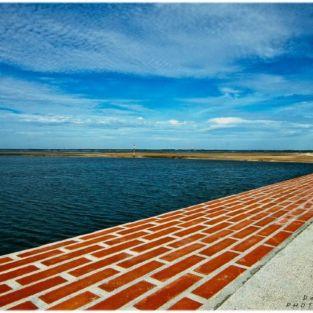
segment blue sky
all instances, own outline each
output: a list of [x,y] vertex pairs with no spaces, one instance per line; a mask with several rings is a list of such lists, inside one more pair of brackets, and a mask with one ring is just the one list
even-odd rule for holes
[[5,4],[0,5],[0,148],[130,148],[134,143],[138,148],[253,149],[313,149],[313,4]]

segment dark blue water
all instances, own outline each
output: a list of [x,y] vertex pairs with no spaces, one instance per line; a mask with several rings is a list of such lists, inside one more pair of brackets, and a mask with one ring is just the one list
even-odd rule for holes
[[28,248],[123,223],[140,219],[183,207],[247,190],[313,172],[313,164],[236,162],[225,161],[157,159],[125,159],[79,158],[19,157],[0,157],[0,254],[3,254]]

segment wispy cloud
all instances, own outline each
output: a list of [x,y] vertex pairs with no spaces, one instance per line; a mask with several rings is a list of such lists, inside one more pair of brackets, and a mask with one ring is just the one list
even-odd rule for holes
[[60,106],[67,107],[71,107],[75,106],[78,108],[90,107],[97,104],[102,100],[89,98],[83,95],[66,93],[58,88],[45,83],[35,82],[28,80],[6,76],[2,76],[0,79],[0,101],[14,107],[21,109],[31,109],[32,106],[37,108],[44,107],[48,107],[49,110],[53,110],[59,108]]
[[309,78],[295,77],[285,77],[281,75],[268,74],[260,73],[252,74],[246,74],[236,75],[232,81],[226,84],[227,88],[231,88],[228,86],[232,86],[232,88],[237,88],[237,93],[242,88],[251,90],[255,93],[261,94],[272,97],[277,95],[282,96],[286,96],[295,94],[302,95],[309,95],[313,93],[313,88],[311,80]]
[[0,22],[1,45],[0,54],[1,59],[36,71],[51,72],[108,71],[146,75],[159,75],[173,77],[191,76],[200,77],[232,72],[242,67],[238,61],[244,58],[255,58],[270,59],[287,52],[290,48],[289,43],[300,35],[312,35],[311,7],[302,8],[294,6],[235,4],[197,4],[191,5],[171,4],[143,4],[131,5],[109,4],[101,5],[91,4],[79,5],[73,15],[71,5],[14,4],[3,7]]
[[239,131],[243,130],[248,133],[253,131],[257,129],[274,133],[280,133],[289,134],[297,132],[303,133],[308,131],[313,134],[313,123],[299,123],[277,120],[248,119],[237,117],[219,117],[217,118],[213,118],[208,120],[209,127],[205,130],[209,131],[237,127],[239,127]]

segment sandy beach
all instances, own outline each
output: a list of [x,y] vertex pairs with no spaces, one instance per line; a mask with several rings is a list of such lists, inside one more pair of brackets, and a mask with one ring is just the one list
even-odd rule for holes
[[79,151],[53,150],[40,150],[34,151],[20,150],[4,150],[0,152],[0,156],[17,156],[40,157],[75,157],[94,158],[92,157],[101,158],[160,158],[183,159],[223,160],[265,162],[290,162],[309,163],[313,163],[313,152],[241,152],[186,152],[182,151],[172,152],[152,151],[120,152]]

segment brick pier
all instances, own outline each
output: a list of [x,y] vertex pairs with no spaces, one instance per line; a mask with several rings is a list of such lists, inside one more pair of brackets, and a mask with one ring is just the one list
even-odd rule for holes
[[0,257],[0,309],[140,309],[144,310],[167,309],[203,309],[220,303],[257,269],[313,220],[313,174],[305,176],[170,212],[165,214],[84,235],[32,249],[10,254]]

